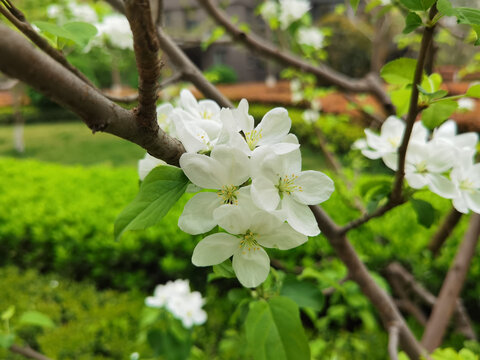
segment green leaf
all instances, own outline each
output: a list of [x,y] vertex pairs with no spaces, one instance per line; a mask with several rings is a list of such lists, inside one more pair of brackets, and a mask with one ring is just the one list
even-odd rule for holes
[[360,0],[350,0],[350,4],[352,8],[354,11],[355,12],[357,11]]
[[168,165],[162,165],[155,168],[150,172],[142,183],[138,194],[134,200],[128,205],[116,219],[114,229],[115,238],[119,239],[123,232],[130,230],[138,230],[147,228],[156,224],[162,219],[182,195],[185,191],[189,181],[180,168],[175,167]]
[[427,228],[429,228],[433,223],[435,219],[435,210],[433,206],[428,202],[423,200],[411,198],[410,200],[413,208],[417,216],[417,220],[419,224]]
[[458,102],[451,100],[442,100],[432,104],[426,109],[422,112],[422,122],[427,128],[431,130],[439,126],[453,114],[458,107]]
[[148,332],[147,336],[147,340],[154,353],[155,356],[162,356],[162,359],[171,360],[183,360],[188,359],[191,351],[192,344],[190,336],[186,336],[183,338],[177,333],[156,329],[155,329]]
[[423,22],[419,15],[418,15],[414,12],[409,12],[405,20],[406,24],[404,30],[403,28],[403,33],[406,34],[410,33],[416,29],[423,24]]
[[469,97],[480,98],[480,84],[474,84],[476,85],[471,85],[468,89],[465,95]]
[[404,88],[392,91],[391,91],[390,95],[392,100],[392,102],[396,108],[397,116],[401,117],[404,115],[408,112],[411,93],[411,88]]
[[433,93],[440,89],[443,80],[440,74],[436,73],[434,73],[428,76],[424,76],[422,80],[421,87],[425,89],[428,93]]
[[412,83],[414,78],[415,70],[417,62],[415,59],[407,58],[400,58],[390,62],[383,66],[380,73],[382,77],[387,83],[397,85],[407,85]]
[[236,276],[232,266],[231,260],[227,258],[227,260],[219,264],[213,266],[213,272],[215,272],[208,277],[208,281],[211,281],[215,279],[222,278],[235,278]]
[[446,16],[455,16],[455,11],[449,0],[438,0],[437,3],[437,10],[438,10],[440,14],[442,14]]
[[64,29],[68,31],[72,35],[69,39],[73,41],[84,48],[89,42],[98,32],[95,26],[88,23],[82,22],[72,22],[64,25]]
[[15,306],[13,305],[9,306],[1,315],[1,320],[6,321],[10,320],[13,316],[15,313]]
[[37,21],[33,24],[35,25],[43,32],[45,32],[58,37],[69,39],[72,37],[72,34],[67,30],[55,24],[42,21]]
[[417,11],[424,11],[429,9],[435,2],[435,0],[400,0],[401,3],[410,10]]
[[444,90],[440,90],[433,92],[429,92],[419,85],[417,85],[417,87],[420,93],[421,93],[429,98],[429,101],[442,98],[448,95],[448,91]]
[[202,42],[201,47],[203,51],[207,50],[209,46],[218,40],[225,34],[225,30],[224,28],[219,26],[220,27],[217,27],[212,31],[210,35],[206,40]]
[[46,315],[42,313],[35,311],[29,311],[24,313],[23,313],[19,320],[19,323],[22,324],[38,326],[44,328],[54,328],[55,326],[54,322]]
[[14,343],[15,339],[15,335],[11,333],[7,334],[1,334],[0,332],[0,348],[7,349],[9,349]]
[[480,25],[480,10],[476,9],[462,7],[460,8],[454,8],[455,14],[457,18],[459,23],[463,24],[474,25]]
[[321,311],[323,307],[324,303],[324,297],[322,293],[316,285],[308,281],[303,281],[299,280],[293,275],[287,275],[284,281],[280,294],[289,298],[294,301],[300,307],[306,307],[311,308],[316,311]]
[[308,341],[303,328],[301,321],[298,307],[293,300],[283,297],[274,297],[267,302],[263,300],[250,303],[250,309],[245,323],[247,344],[249,350],[253,356],[253,360],[310,360],[310,351]]

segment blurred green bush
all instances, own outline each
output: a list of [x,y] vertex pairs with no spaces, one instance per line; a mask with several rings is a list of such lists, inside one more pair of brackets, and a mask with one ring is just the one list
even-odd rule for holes
[[[0,298],[0,313],[13,304],[16,311],[10,323],[11,328],[14,328],[18,337],[15,343],[22,345],[23,340],[30,346],[55,359],[126,359],[131,353],[141,350],[143,346],[137,343],[137,335],[139,331],[139,314],[143,307],[144,297],[138,293],[120,293],[113,291],[97,291],[94,286],[87,284],[79,284],[57,276],[40,276],[33,270],[22,272],[13,267],[0,268],[0,276],[2,283]],[[56,328],[44,329],[29,325],[22,325],[18,323],[22,313],[33,310],[41,312],[54,321]],[[0,359],[24,359],[23,357],[0,349]]]
[[207,69],[204,73],[205,77],[211,82],[215,84],[230,84],[238,82],[238,76],[235,70],[231,67],[227,65],[221,64],[217,64]]

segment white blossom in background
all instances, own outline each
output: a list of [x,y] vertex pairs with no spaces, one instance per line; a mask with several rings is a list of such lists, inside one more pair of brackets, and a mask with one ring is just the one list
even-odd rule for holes
[[96,12],[92,7],[85,3],[79,4],[75,2],[69,2],[67,6],[71,13],[74,18],[79,21],[91,23],[95,23],[98,21],[98,17]]
[[476,103],[474,99],[470,98],[462,98],[458,100],[458,106],[459,110],[470,111],[474,111],[476,106]]
[[118,14],[112,14],[104,17],[102,21],[96,25],[98,32],[98,36],[109,41],[109,43],[116,47],[120,49],[126,49],[133,50],[133,36],[131,32],[130,26],[127,19],[124,15]]
[[276,1],[268,0],[261,5],[260,10],[260,15],[267,21],[268,21],[273,18],[277,17],[279,10],[279,6],[277,2]]
[[290,89],[292,96],[292,102],[296,103],[302,101],[304,98],[302,90],[302,85],[301,81],[297,79],[294,79],[290,81]]
[[311,6],[309,0],[279,0],[280,8],[280,12],[279,19],[281,26],[282,30],[288,29],[289,25],[298,20],[310,10]]
[[320,116],[320,112],[316,110],[310,109],[306,110],[302,113],[302,119],[308,124],[312,124],[316,122],[319,118]]
[[[179,106],[163,105],[158,111],[160,124],[173,125],[173,131],[168,132],[181,141],[186,150],[180,159],[180,166],[190,181],[189,189],[198,192],[186,204],[178,223],[180,229],[191,234],[200,234],[208,232],[218,225],[229,233],[221,232],[208,236],[196,246],[192,259],[193,264],[200,266],[216,265],[233,256],[233,268],[241,284],[248,287],[256,287],[266,279],[270,269],[268,256],[262,247],[288,249],[298,246],[307,241],[307,236],[315,236],[320,232],[313,214],[308,206],[326,201],[334,190],[333,181],[324,174],[316,171],[301,171],[301,157],[298,140],[295,135],[290,134],[291,120],[286,109],[278,107],[267,112],[256,127],[247,102],[243,98],[236,109],[222,109],[211,100],[198,101],[187,89],[180,94]],[[147,156],[139,165],[140,177],[157,164],[156,160]],[[183,300],[177,300],[181,310],[172,307],[171,312],[180,314],[183,308]],[[162,298],[160,289],[156,300],[148,300],[152,304]]]
[[312,27],[308,28],[307,27],[303,27],[298,30],[297,35],[297,41],[301,44],[311,46],[317,49],[321,49],[324,44],[324,35],[322,31],[318,29]]
[[180,280],[170,281],[163,285],[158,285],[154,291],[154,295],[146,298],[145,303],[147,306],[155,308],[165,308],[176,318],[180,320],[185,328],[190,328],[194,325],[200,325],[206,322],[207,318],[207,314],[202,308],[205,302],[200,293],[195,291],[191,292],[188,280]]
[[[480,213],[480,164],[474,164],[474,158],[478,141],[478,135],[472,132],[460,134],[457,133],[457,124],[452,120],[448,120],[434,130],[430,138],[426,128],[419,122],[415,123],[411,138],[407,149],[405,163],[405,178],[410,187],[417,189],[428,187],[431,191],[444,198],[452,200],[454,206],[459,212],[466,213],[470,210]],[[371,159],[382,158],[387,166],[395,171],[397,167],[399,145],[405,130],[405,125],[398,119],[389,117],[382,127],[380,135],[375,134],[369,130],[365,130],[366,139],[359,139],[354,143],[353,148],[361,150],[363,155]]]
[[162,160],[156,158],[147,153],[146,153],[145,157],[138,162],[138,172],[140,181],[143,181],[148,174],[156,167],[160,165],[164,165],[167,163]]

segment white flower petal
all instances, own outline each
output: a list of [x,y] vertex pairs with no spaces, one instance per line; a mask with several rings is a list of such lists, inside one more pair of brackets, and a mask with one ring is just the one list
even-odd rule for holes
[[192,263],[197,266],[209,266],[221,263],[233,255],[238,248],[240,241],[237,237],[226,233],[216,233],[208,236],[199,242],[195,248],[192,257]]
[[410,187],[415,188],[413,189],[418,189],[422,188],[428,184],[428,180],[427,179],[424,175],[415,173],[406,173],[405,175],[405,179],[406,179]]
[[241,99],[237,109],[232,110],[233,116],[239,127],[244,133],[251,132],[254,127],[254,120],[252,116],[248,114],[249,109],[249,105],[247,99]]
[[315,205],[323,202],[329,199],[334,190],[334,183],[328,176],[321,172],[309,170],[301,172],[300,173],[294,183],[297,187],[292,195],[300,203],[308,205]]
[[460,196],[453,199],[453,205],[457,211],[458,211],[465,214],[469,213],[469,209],[466,202],[462,196]]
[[291,226],[286,223],[284,223],[272,231],[267,233],[267,232],[258,235],[257,240],[259,244],[265,247],[272,248],[276,248],[282,250],[287,250],[301,245],[307,241],[308,237],[294,230]]
[[214,210],[213,216],[218,225],[230,233],[235,234],[244,234],[249,228],[251,224],[251,215],[249,212],[251,211],[250,207],[244,207],[240,205],[233,205],[225,204]]
[[197,111],[199,106],[197,101],[191,91],[185,89],[180,92],[180,104],[183,109],[187,111],[191,112],[192,110]]
[[281,202],[281,206],[282,210],[285,210],[288,224],[294,229],[304,235],[309,236],[317,236],[320,232],[318,225],[314,216],[310,209],[307,205],[301,204],[288,195],[284,195],[284,196]]
[[235,148],[223,145],[219,145],[212,150],[211,157],[220,163],[224,169],[225,177],[225,185],[234,185],[239,186],[249,179],[250,175],[250,166],[249,162],[250,160],[244,152]]
[[178,225],[181,230],[187,233],[194,235],[204,233],[209,231],[217,224],[213,216],[213,211],[221,205],[220,197],[215,192],[202,192],[197,194],[188,201],[184,208],[183,212],[179,218]]
[[277,188],[276,188],[274,183],[267,178],[262,176],[258,176],[252,180],[251,191],[252,200],[258,207],[268,211],[272,211],[276,209],[280,201],[280,196]]
[[398,167],[398,154],[396,153],[390,153],[383,156],[382,155],[382,159],[384,163],[386,166],[394,171],[396,171]]
[[191,182],[200,187],[208,189],[221,189],[224,184],[222,181],[225,176],[222,173],[222,167],[220,163],[214,159],[205,155],[190,153],[184,153],[180,158],[180,166]]
[[475,191],[470,193],[465,193],[465,199],[468,206],[471,210],[475,212],[480,214],[480,193],[479,191]]
[[256,287],[266,280],[270,270],[270,260],[264,249],[260,247],[248,249],[243,247],[235,251],[232,264],[236,275],[241,284],[245,287],[252,288]]
[[291,125],[291,120],[286,109],[282,108],[274,108],[266,113],[258,125],[256,129],[257,132],[261,132],[261,137],[257,145],[273,144],[278,142],[289,133]]
[[456,192],[454,184],[450,180],[443,176],[438,174],[427,174],[426,176],[429,182],[428,186],[431,191],[444,198],[451,199],[455,196]]
[[160,165],[164,165],[167,163],[162,160],[156,158],[147,153],[146,153],[145,157],[138,162],[138,170],[139,178],[142,182],[148,174],[156,167]]

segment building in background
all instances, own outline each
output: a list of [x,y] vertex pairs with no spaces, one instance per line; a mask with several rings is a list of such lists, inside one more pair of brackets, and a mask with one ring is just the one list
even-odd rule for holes
[[[205,50],[202,50],[202,42],[210,37],[211,31],[217,26],[201,7],[196,0],[164,1],[164,18],[166,30],[180,46],[194,63],[203,71],[207,70],[217,65],[227,65],[235,70],[238,76],[238,80],[242,82],[264,80],[270,72],[275,72],[274,67],[265,60],[252,53],[241,45],[234,44],[228,36],[224,36]],[[228,0],[222,2],[229,5],[224,9],[230,16],[236,19],[238,24],[247,23],[254,34],[268,37],[268,29],[261,17],[255,14],[255,10],[262,0]],[[333,11],[336,5],[345,2],[341,0],[309,0],[312,5],[311,14],[314,19],[318,19],[326,13]]]

